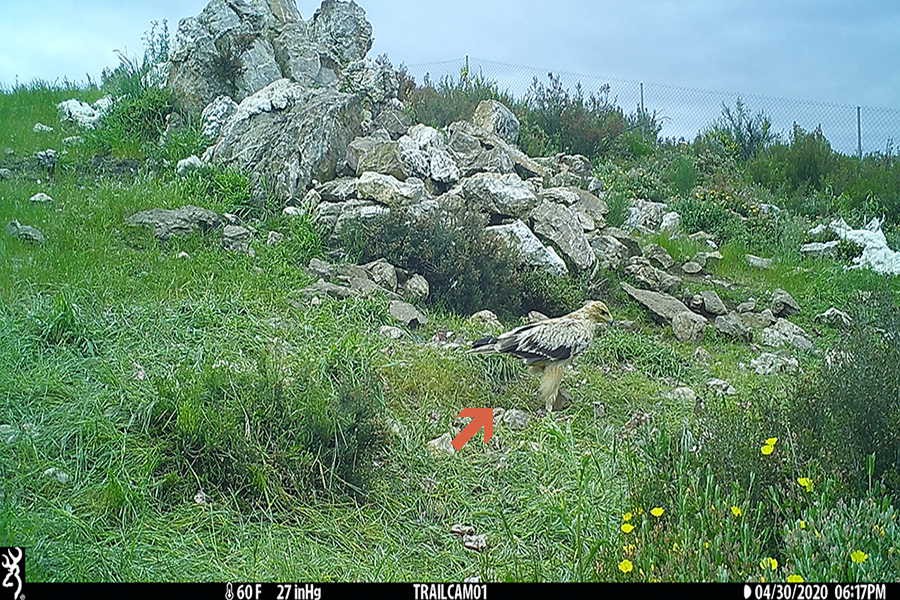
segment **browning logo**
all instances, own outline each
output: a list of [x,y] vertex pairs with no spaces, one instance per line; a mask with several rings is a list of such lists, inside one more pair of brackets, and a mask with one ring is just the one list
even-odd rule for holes
[[0,572],[3,576],[2,581],[2,588],[11,590],[12,595],[12,600],[24,600],[23,589],[25,578],[25,570],[24,549],[19,547],[5,547],[0,549]]

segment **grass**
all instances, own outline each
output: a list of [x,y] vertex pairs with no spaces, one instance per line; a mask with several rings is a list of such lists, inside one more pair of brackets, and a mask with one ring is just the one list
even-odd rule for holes
[[[27,171],[0,183],[0,224],[13,219],[41,228],[48,243],[32,247],[0,234],[0,426],[0,545],[27,545],[31,580],[459,580],[476,574],[484,580],[782,580],[795,571],[808,579],[888,579],[896,576],[897,512],[873,489],[863,498],[839,502],[841,487],[830,486],[828,465],[808,465],[797,458],[780,412],[796,382],[790,374],[761,378],[743,367],[758,351],[710,336],[703,344],[715,357],[708,366],[693,359],[694,345],[679,342],[615,292],[608,298],[615,316],[636,321],[634,331],[608,330],[566,378],[574,403],[562,413],[538,417],[533,378],[512,361],[482,359],[427,343],[435,333],[449,329],[474,339],[485,327],[435,307],[427,326],[396,342],[378,336],[379,326],[390,323],[385,299],[306,304],[296,292],[312,279],[300,268],[324,249],[310,222],[257,212],[256,258],[224,252],[214,234],[161,241],[125,225],[125,217],[141,209],[196,204],[224,212],[242,203],[240,176],[231,173],[208,181],[177,180],[168,173],[102,178],[75,167],[85,157],[70,155],[51,181]],[[295,440],[283,426],[291,422],[302,438],[304,420],[290,421],[291,412],[349,382],[366,384],[363,401],[384,419],[385,431],[364,482],[349,490],[311,480],[292,486],[270,478],[287,472],[278,453]],[[826,346],[841,333],[812,323],[812,316],[832,305],[848,310],[866,290],[900,289],[894,280],[792,255],[765,272],[745,266],[742,246],[729,242],[714,275],[738,283],[722,297],[730,304],[753,296],[764,301],[776,286],[791,292],[804,309],[794,321],[821,334],[816,344]],[[58,144],[64,133],[56,122],[54,102],[79,93],[37,89],[0,93],[0,120],[14,125],[0,134],[0,147],[14,147],[17,157]],[[491,445],[471,444],[455,456],[428,452],[428,441],[451,430],[459,409],[470,406],[516,407],[533,415],[522,431],[499,424]],[[482,554],[466,550],[449,529],[459,522],[487,535],[488,547]],[[709,377],[725,378],[739,393],[718,400],[704,388]],[[700,249],[690,242],[658,238],[678,261]],[[687,384],[700,395],[700,405],[667,397],[668,390]],[[758,444],[771,435],[780,439],[774,461],[762,461]],[[803,496],[793,479],[808,472],[818,482],[813,496]],[[206,436],[201,451],[176,443],[185,432]],[[261,243],[270,229],[286,234],[283,244],[271,247]],[[822,355],[799,354],[802,369],[815,370]],[[247,462],[246,449],[268,448],[274,456]],[[872,557],[858,566],[847,557],[858,545]],[[48,207],[27,201],[38,190],[56,200]],[[52,135],[31,133],[35,120],[58,128]],[[625,427],[637,412],[651,416],[647,426]],[[628,511],[637,529],[628,535],[619,529]],[[782,566],[765,572],[759,561],[776,556]],[[259,366],[261,358],[277,364],[277,376]],[[227,470],[229,464],[259,466],[256,471]],[[69,475],[64,482],[46,473],[51,467]],[[626,557],[635,565],[629,574],[617,567]],[[648,514],[654,505],[666,508],[660,518]],[[194,501],[201,489],[209,502]],[[703,440],[709,454],[694,449]]]

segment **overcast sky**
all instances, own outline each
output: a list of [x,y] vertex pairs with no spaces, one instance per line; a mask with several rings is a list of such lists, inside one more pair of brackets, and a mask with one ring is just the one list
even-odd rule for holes
[[[652,1],[532,0],[361,0],[375,31],[375,53],[386,52],[395,62],[416,63],[453,59],[467,54],[480,58],[556,70],[711,89],[900,108],[900,3],[896,0],[656,0]],[[173,31],[180,18],[198,13],[204,0],[6,0],[0,25],[0,83],[34,79],[81,78],[115,62],[114,48],[139,53],[142,34],[152,19],[167,18]],[[311,16],[319,2],[304,0],[298,3],[305,19]]]

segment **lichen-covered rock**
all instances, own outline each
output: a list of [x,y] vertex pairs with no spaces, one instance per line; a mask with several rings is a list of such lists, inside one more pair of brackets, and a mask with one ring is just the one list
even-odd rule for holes
[[771,347],[777,347],[792,346],[805,351],[813,349],[813,344],[808,338],[805,331],[801,328],[783,318],[778,318],[776,323],[762,330],[761,340],[762,344]]
[[596,260],[594,253],[573,211],[564,205],[548,201],[544,201],[531,212],[530,217],[534,224],[534,230],[537,235],[553,243],[560,251],[566,257],[580,270],[586,270],[593,266]]
[[646,231],[658,231],[664,214],[669,212],[666,204],[639,199],[633,199],[629,205],[625,223],[625,228],[636,229]]
[[221,95],[212,100],[203,110],[201,116],[202,132],[205,137],[211,141],[217,139],[224,125],[237,110],[237,103],[230,96]]
[[643,256],[653,263],[663,269],[670,269],[675,263],[675,261],[669,253],[660,245],[651,243],[646,245],[642,248]]
[[670,324],[672,320],[678,313],[691,312],[681,301],[667,294],[662,293],[649,290],[644,290],[636,288],[622,281],[621,287],[627,294],[647,309],[659,320]]
[[794,357],[784,357],[771,353],[763,353],[751,360],[750,367],[754,372],[760,375],[771,375],[781,373],[796,373],[799,369],[799,362]]
[[466,205],[484,213],[516,217],[526,214],[537,205],[538,199],[531,188],[517,174],[478,173],[460,180],[458,187],[450,192],[457,194],[465,201]]
[[179,160],[176,165],[176,174],[180,176],[184,176],[194,171],[201,170],[204,166],[202,160],[193,154],[192,156]]
[[388,214],[391,210],[385,206],[372,201],[352,199],[345,202],[321,202],[316,208],[313,214],[314,219],[322,228],[326,234],[338,236],[348,227],[356,227],[368,221]]
[[389,305],[389,313],[392,318],[406,326],[412,328],[427,324],[427,318],[414,306],[406,302],[398,300],[392,300]]
[[223,235],[222,244],[225,249],[234,252],[252,254],[250,246],[250,241],[252,237],[252,232],[247,228],[237,225],[226,225],[223,231]]
[[787,317],[800,311],[800,307],[789,293],[782,289],[776,289],[773,293],[773,295],[770,307],[773,314],[777,317]]
[[139,212],[127,218],[126,223],[133,226],[143,226],[152,228],[155,236],[160,239],[164,240],[177,235],[184,235],[197,231],[208,231],[218,227],[222,224],[222,219],[217,213],[197,206],[188,205],[177,209],[152,209]]
[[361,131],[360,98],[327,88],[311,89],[284,79],[279,79],[241,102],[234,114],[223,127],[219,140],[205,152],[204,161],[245,170],[254,174],[254,182],[258,189],[268,185],[282,202],[303,195],[313,180],[325,181],[333,178],[346,155],[347,146]]
[[639,283],[652,290],[664,292],[672,292],[678,289],[681,284],[681,279],[651,265],[649,259],[643,256],[634,256],[629,259],[624,271],[628,275],[632,277]]
[[609,270],[618,270],[624,263],[630,255],[628,247],[615,237],[611,235],[598,235],[590,239],[590,244],[600,267]]
[[515,144],[518,138],[520,126],[518,119],[505,105],[495,100],[483,100],[476,107],[472,119],[474,124],[488,131],[497,135],[510,144]]
[[239,102],[279,79],[287,78],[306,87],[335,85],[344,71],[374,69],[371,65],[361,64],[372,43],[372,30],[363,10],[353,2],[325,0],[308,22],[303,20],[293,0],[211,0],[197,16],[184,19],[179,23],[172,53],[164,71],[167,75],[167,83],[180,107],[199,111],[218,96],[227,95]]
[[714,290],[706,290],[699,293],[703,311],[714,316],[724,315],[727,313],[727,309],[720,297]]
[[418,178],[410,177],[404,182],[398,180],[392,176],[367,171],[362,174],[357,183],[357,194],[360,199],[372,200],[386,206],[394,208],[416,203],[422,201],[426,195],[424,183]]
[[698,342],[702,340],[707,327],[707,320],[702,316],[688,310],[676,313],[672,318],[671,323],[674,336],[680,341],[693,342]]
[[511,223],[495,226],[487,227],[487,231],[503,237],[517,253],[522,262],[537,269],[546,271],[552,274],[562,276],[568,274],[568,269],[565,263],[554,249],[543,244],[540,240],[528,227],[522,220],[517,220]]
[[737,313],[732,312],[725,315],[716,316],[714,325],[717,332],[727,337],[740,341],[749,342],[752,337],[752,333],[749,327],[747,327]]
[[60,121],[74,123],[80,127],[87,129],[91,129],[95,127],[100,120],[113,104],[112,98],[107,96],[98,100],[92,105],[76,99],[71,99],[63,101],[57,104],[57,108]]

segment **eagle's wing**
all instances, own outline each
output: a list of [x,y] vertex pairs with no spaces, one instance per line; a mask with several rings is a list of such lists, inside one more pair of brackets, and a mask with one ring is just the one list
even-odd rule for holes
[[579,319],[558,318],[522,326],[498,337],[494,347],[495,352],[506,353],[525,360],[526,364],[567,360],[585,351],[589,346],[593,336],[593,324]]

